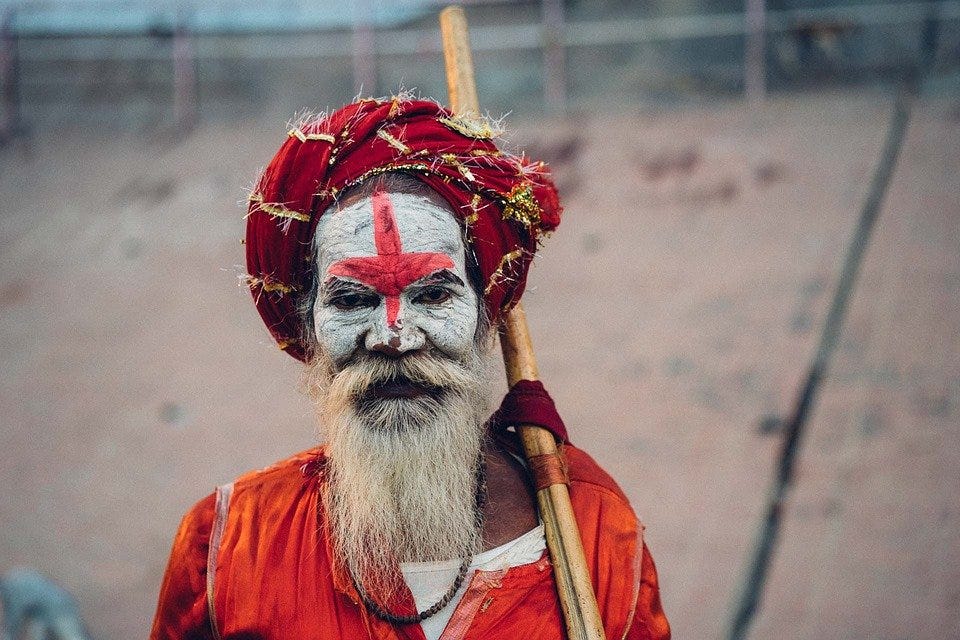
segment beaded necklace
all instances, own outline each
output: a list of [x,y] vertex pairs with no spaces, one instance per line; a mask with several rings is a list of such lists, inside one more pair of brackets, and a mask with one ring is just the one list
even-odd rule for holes
[[[411,615],[398,615],[388,611],[373,600],[366,591],[359,580],[353,577],[353,582],[359,596],[366,608],[378,618],[394,625],[405,625],[419,623],[435,615],[450,603],[464,582],[473,558],[473,554],[468,554],[463,558],[457,575],[451,586],[441,599],[424,611]],[[477,532],[482,531],[483,515],[483,508],[486,502],[485,467],[481,454],[478,458],[476,476],[475,521]]]

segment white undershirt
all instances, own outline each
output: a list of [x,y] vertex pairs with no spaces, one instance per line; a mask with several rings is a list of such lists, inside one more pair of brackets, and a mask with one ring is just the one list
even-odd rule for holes
[[[450,602],[436,614],[420,623],[427,640],[438,640],[467,588],[475,571],[495,571],[532,563],[540,559],[546,546],[543,524],[507,543],[476,555],[470,564],[466,578]],[[414,599],[418,612],[426,610],[440,600],[450,588],[460,569],[462,560],[433,562],[408,562],[399,564],[401,571]]]

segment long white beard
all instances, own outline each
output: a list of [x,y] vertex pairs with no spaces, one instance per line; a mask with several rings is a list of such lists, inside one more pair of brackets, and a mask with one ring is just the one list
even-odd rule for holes
[[[389,600],[401,585],[397,562],[447,560],[476,554],[481,546],[481,525],[477,511],[478,475],[488,401],[484,394],[487,368],[479,355],[464,363],[424,353],[398,359],[364,356],[335,374],[330,361],[314,361],[307,373],[307,386],[315,400],[321,427],[326,431],[329,479],[324,497],[336,559],[365,589],[375,589],[379,599]],[[417,382],[444,390],[441,395],[359,402],[365,390],[377,382],[395,378],[398,374]]]

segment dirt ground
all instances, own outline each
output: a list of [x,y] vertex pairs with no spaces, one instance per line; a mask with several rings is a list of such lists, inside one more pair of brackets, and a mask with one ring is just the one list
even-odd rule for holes
[[[513,123],[515,142],[555,163],[567,216],[538,259],[525,300],[542,372],[577,443],[593,454],[624,487],[644,522],[660,572],[663,601],[678,639],[723,638],[756,536],[781,437],[759,428],[764,417],[788,414],[819,335],[842,259],[883,141],[893,102],[888,94],[777,97],[755,111],[735,104],[659,113],[581,114],[561,120]],[[243,210],[236,204],[284,137],[282,121],[205,126],[188,137],[40,130],[32,142],[0,150],[0,567],[35,565],[74,592],[96,639],[145,637],[174,531],[183,512],[216,485],[315,443],[310,406],[296,391],[297,364],[274,347],[237,276],[243,273]],[[960,249],[960,101],[941,96],[919,102],[859,281],[839,348],[802,444],[796,488],[786,505],[784,529],[751,638],[960,638],[960,633]]]

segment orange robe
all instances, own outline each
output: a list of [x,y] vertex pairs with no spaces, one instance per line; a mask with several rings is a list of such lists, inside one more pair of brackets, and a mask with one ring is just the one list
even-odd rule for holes
[[[362,606],[350,579],[333,569],[326,524],[318,500],[324,482],[322,446],[294,456],[268,468],[242,476],[226,488],[200,501],[186,514],[177,533],[161,590],[150,640],[227,640],[354,639],[425,640],[419,625],[393,626],[372,615]],[[564,447],[569,467],[571,497],[608,640],[668,640],[671,632],[660,603],[655,565],[642,539],[642,529],[619,486],[585,453],[569,445]],[[442,640],[555,639],[566,636],[549,558],[545,555],[537,562],[501,571],[475,573],[442,636]],[[415,613],[412,595],[406,592],[391,610],[399,614]],[[208,588],[212,591],[217,633],[210,624]],[[211,532],[218,536],[211,553]]]

